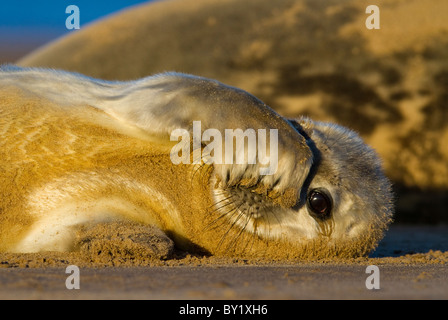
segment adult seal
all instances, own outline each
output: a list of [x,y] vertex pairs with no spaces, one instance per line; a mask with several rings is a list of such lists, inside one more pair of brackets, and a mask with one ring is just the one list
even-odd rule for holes
[[[354,132],[338,125],[313,121],[307,118],[285,119],[251,94],[214,80],[178,73],[166,73],[126,82],[103,81],[78,74],[55,70],[4,66],[0,72],[0,130],[2,138],[0,152],[0,252],[66,251],[79,249],[79,234],[104,225],[128,225],[139,230],[138,235],[127,240],[141,242],[141,232],[154,233],[160,238],[169,237],[180,248],[205,252],[215,255],[279,258],[292,258],[365,255],[375,247],[391,220],[393,208],[389,181],[383,173],[379,157]],[[273,149],[277,155],[275,170],[263,175],[263,163],[247,161],[252,148],[248,142],[241,146],[246,162],[223,156],[223,161],[207,162],[210,153],[201,153],[201,160],[188,163],[172,163],[173,147],[179,142],[172,139],[173,130],[193,133],[194,122],[200,122],[201,142],[191,138],[192,152],[206,150],[213,141],[203,137],[209,128],[225,134],[229,130],[277,130],[276,140],[271,133],[263,141],[273,157]]]

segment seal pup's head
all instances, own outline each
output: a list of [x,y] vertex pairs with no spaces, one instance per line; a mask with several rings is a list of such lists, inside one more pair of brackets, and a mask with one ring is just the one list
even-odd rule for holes
[[[231,187],[215,184],[213,191],[215,202],[213,213],[217,215],[216,221],[229,219],[232,227],[240,230],[238,234],[248,233],[259,239],[286,241],[294,245],[303,246],[315,245],[312,256],[355,256],[369,253],[383,236],[386,229],[392,220],[393,210],[391,185],[383,172],[381,161],[374,150],[370,147],[354,132],[339,125],[313,121],[307,118],[288,120],[305,139],[313,154],[313,163],[304,184],[298,187],[299,199],[292,207],[281,206],[284,201],[278,201],[278,197],[287,197],[287,194],[272,193],[261,185],[246,185],[244,181]],[[238,242],[237,236],[229,242],[233,245]]]

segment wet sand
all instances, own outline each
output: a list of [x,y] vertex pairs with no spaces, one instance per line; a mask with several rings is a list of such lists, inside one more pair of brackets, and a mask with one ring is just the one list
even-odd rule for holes
[[[80,266],[80,289],[68,290],[65,285],[68,274],[64,273],[66,268],[73,261],[68,254],[65,260],[59,256],[60,260],[50,255],[33,258],[29,255],[0,255],[0,299],[193,299],[387,299],[448,299],[448,226],[393,226],[374,253],[370,257],[347,260],[325,260],[309,262],[253,261],[210,257],[186,256],[168,260],[150,263],[146,266],[136,266],[131,264],[119,266],[102,266],[85,264]],[[366,274],[366,267],[373,264],[379,266],[380,278],[380,289],[367,289],[365,283],[370,274]]]

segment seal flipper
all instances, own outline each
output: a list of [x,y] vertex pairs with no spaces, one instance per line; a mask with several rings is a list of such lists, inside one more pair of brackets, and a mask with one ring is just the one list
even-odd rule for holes
[[[103,111],[115,119],[118,127],[124,124],[141,129],[150,134],[169,139],[171,132],[176,129],[192,131],[193,121],[201,121],[201,136],[206,129],[217,129],[223,136],[227,129],[254,130],[278,130],[278,137],[272,149],[270,145],[266,147],[275,151],[277,161],[274,172],[262,172],[260,162],[254,165],[249,163],[237,164],[227,161],[213,165],[220,181],[234,185],[244,179],[258,181],[273,191],[282,193],[288,190],[294,190],[298,195],[309,173],[313,160],[313,153],[307,144],[306,140],[292,124],[254,96],[240,89],[225,85],[217,81],[195,76],[176,73],[166,73],[149,77],[134,81],[104,81],[69,72],[45,69],[8,67],[0,70],[0,85],[16,85],[27,91],[53,101],[62,107],[68,107],[76,105],[89,105]],[[248,152],[247,144],[244,151]]]
[[[128,83],[118,91],[94,105],[116,118],[136,126],[150,133],[163,136],[168,138],[173,130],[182,129],[194,134],[194,121],[200,121],[200,138],[206,130],[215,129],[225,138],[228,130],[240,130],[245,133],[249,130],[259,133],[260,129],[269,131],[269,138],[258,136],[258,144],[255,148],[260,160],[260,141],[270,150],[270,156],[275,156],[276,163],[273,170],[261,166],[259,162],[254,165],[247,162],[236,164],[223,156],[219,163],[214,163],[215,172],[224,184],[236,185],[242,180],[258,181],[274,191],[282,193],[288,189],[294,189],[298,194],[309,173],[313,160],[313,154],[305,139],[293,125],[255,97],[240,89],[226,85],[214,80],[177,73],[166,73]],[[247,144],[244,145],[244,155],[249,153]],[[275,141],[271,140],[273,134],[271,130],[275,130]]]
[[128,221],[116,221],[112,222],[97,223],[83,226],[79,228],[75,242],[75,250],[80,252],[83,256],[95,262],[110,263],[112,259],[120,259],[120,261],[132,260],[134,261],[141,260],[145,261],[149,259],[168,259],[172,257],[174,248],[174,243],[163,231],[153,226],[148,226]]

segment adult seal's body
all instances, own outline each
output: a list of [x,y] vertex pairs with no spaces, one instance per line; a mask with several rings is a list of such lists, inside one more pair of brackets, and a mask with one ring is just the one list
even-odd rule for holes
[[[368,253],[383,235],[392,215],[390,184],[383,174],[379,158],[353,131],[331,124],[314,122],[308,119],[287,120],[247,92],[208,79],[175,73],[162,74],[130,82],[106,82],[67,72],[41,69],[24,69],[8,66],[0,71],[0,194],[0,251],[7,252],[65,251],[78,249],[76,234],[99,225],[130,222],[159,229],[181,248],[202,250],[211,254],[294,258],[299,257],[319,257],[331,255],[354,256]],[[170,133],[179,128],[191,132],[194,121],[200,121],[202,133],[213,128],[224,134],[229,129],[277,129],[278,137],[274,144],[279,159],[274,173],[266,175],[260,174],[261,163],[250,163],[174,164],[169,156],[177,141],[170,141]],[[199,147],[204,150],[211,141],[203,140]],[[247,155],[250,148],[247,143],[243,147]]]

